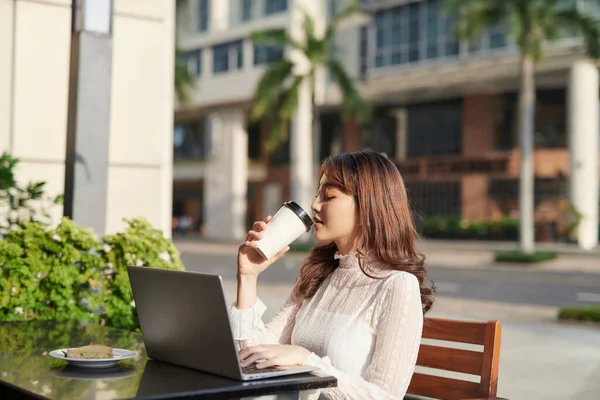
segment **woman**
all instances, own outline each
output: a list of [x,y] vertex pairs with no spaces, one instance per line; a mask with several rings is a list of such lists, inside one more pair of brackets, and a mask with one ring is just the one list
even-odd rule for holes
[[[347,398],[358,399],[401,399],[405,394],[413,374],[422,334],[423,316],[432,306],[434,289],[429,280],[424,265],[424,258],[415,248],[416,236],[404,184],[396,166],[384,156],[370,151],[329,157],[322,165],[319,189],[312,206],[314,214],[314,238],[321,243],[315,246],[303,266],[291,296],[269,324],[263,324],[261,317],[267,307],[256,297],[257,276],[287,251],[289,246],[267,262],[257,254],[255,240],[259,239],[270,218],[255,223],[238,252],[238,282],[237,303],[229,309],[235,336],[242,349],[239,354],[243,367],[255,363],[258,368],[301,364],[320,367],[323,373],[337,377],[338,387],[321,391],[320,398],[331,399]],[[318,392],[310,397],[317,398]]]

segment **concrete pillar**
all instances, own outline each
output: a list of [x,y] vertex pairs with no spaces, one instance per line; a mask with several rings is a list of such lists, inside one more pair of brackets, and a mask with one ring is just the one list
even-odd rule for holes
[[[291,136],[290,140],[291,150],[291,167],[290,182],[292,190],[292,199],[302,206],[305,210],[309,211],[312,200],[316,192],[317,186],[315,173],[312,124],[313,118],[312,92],[309,80],[305,79],[299,90],[297,110],[291,121]],[[290,29],[290,35],[295,39],[301,42],[305,41],[303,23],[303,13],[296,2],[291,2],[290,7],[291,18]],[[311,1],[300,4],[305,11],[314,17],[317,34],[324,28],[324,6],[322,2]],[[288,57],[297,65],[294,71],[295,75],[307,75],[310,69],[310,64],[304,55],[297,51],[292,50]]]
[[[65,171],[64,208],[64,215],[69,217],[82,226],[92,228],[98,236],[106,233],[107,214],[109,159],[109,144],[111,124],[111,98],[113,57],[112,14],[104,21],[100,20],[98,27],[84,22],[81,27],[74,25],[71,46],[71,61]],[[97,12],[89,1],[90,12]],[[108,24],[108,29],[104,30],[104,23]],[[73,13],[78,12],[74,4]],[[108,13],[112,13],[111,9],[107,8]],[[84,10],[83,15],[86,21]]]
[[396,150],[395,152],[397,160],[405,160],[407,157],[408,133],[407,129],[408,125],[408,114],[405,108],[400,108],[393,111],[396,119]]
[[229,24],[230,16],[229,1],[224,1],[211,1],[209,6],[211,15],[210,18],[209,29],[212,31],[222,31],[227,30]]
[[577,231],[578,245],[584,249],[592,249],[598,245],[598,237],[599,177],[598,172],[599,132],[599,86],[598,69],[591,61],[581,59],[572,64],[569,80],[568,111],[570,162],[571,173],[570,180],[570,196],[572,204],[583,217]]
[[245,236],[247,229],[245,225],[248,166],[248,138],[243,110],[230,110],[213,113],[208,117],[208,125],[210,155],[206,167],[204,197],[205,234],[208,238],[230,240],[242,240]]

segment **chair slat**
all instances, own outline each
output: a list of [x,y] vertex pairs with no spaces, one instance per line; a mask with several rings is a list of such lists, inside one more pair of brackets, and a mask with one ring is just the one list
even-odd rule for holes
[[426,318],[424,324],[423,333],[422,338],[441,340],[471,344],[484,345],[486,336],[486,324],[480,322],[460,321],[432,318]]
[[414,373],[409,388],[408,393],[432,398],[448,400],[455,400],[479,397],[485,397],[485,393],[481,393],[479,384],[472,382],[418,373]]
[[499,364],[501,337],[501,323],[498,321],[489,321],[486,325],[487,333],[486,338],[486,342],[484,346],[485,351],[483,361],[483,368],[481,376],[481,382],[486,388],[490,394],[495,396],[497,392],[497,385]]
[[482,352],[468,350],[449,348],[422,344],[419,351],[417,365],[425,367],[470,374],[480,376],[482,372],[484,357]]

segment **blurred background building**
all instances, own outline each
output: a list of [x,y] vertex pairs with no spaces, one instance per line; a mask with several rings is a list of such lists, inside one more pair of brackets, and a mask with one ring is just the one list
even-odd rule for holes
[[[170,235],[171,230],[173,91],[173,72],[175,3],[171,0],[114,0],[112,31],[113,36],[109,147],[108,154],[108,181],[106,193],[106,232],[115,232],[123,227],[122,217],[144,216],[154,225]],[[6,151],[21,159],[17,178],[23,181],[48,181],[47,192],[53,195],[62,194],[65,187],[65,168],[69,106],[70,54],[72,35],[72,0],[1,0],[0,6],[0,152]],[[62,206],[51,209],[56,221],[62,214]]]
[[[339,112],[339,95],[325,77],[320,83],[323,95],[319,99],[321,132],[315,139],[315,163],[331,154],[368,148],[386,154],[396,162],[407,183],[417,218],[442,217],[483,220],[507,216],[518,217],[518,192],[519,158],[517,126],[519,75],[517,48],[500,26],[486,32],[479,42],[472,44],[459,42],[454,32],[453,18],[442,11],[442,0],[373,0],[362,2],[362,14],[347,24],[332,44],[349,72],[360,82],[361,90],[374,107],[374,121],[356,135],[341,122]],[[176,217],[185,217],[186,225],[211,237],[238,238],[251,222],[275,211],[290,195],[289,175],[290,153],[286,144],[268,158],[260,146],[265,134],[262,126],[246,123],[254,88],[266,64],[285,57],[284,50],[256,45],[247,37],[253,30],[271,27],[290,29],[293,0],[189,0],[189,18],[179,23],[180,44],[190,69],[198,78],[191,103],[177,109],[174,142],[174,187],[173,212]],[[569,33],[549,46],[546,61],[536,69],[537,101],[535,124],[535,177],[536,221],[554,231],[561,229],[561,216],[568,208],[569,151],[567,137],[569,79],[573,65],[582,55],[581,39]],[[340,0],[305,0],[302,4],[314,2],[318,17],[326,20],[348,2]],[[241,193],[248,193],[243,207],[231,200]],[[218,226],[208,223],[212,217],[229,224]],[[247,164],[248,170],[234,167]],[[217,164],[220,172],[211,174]]]

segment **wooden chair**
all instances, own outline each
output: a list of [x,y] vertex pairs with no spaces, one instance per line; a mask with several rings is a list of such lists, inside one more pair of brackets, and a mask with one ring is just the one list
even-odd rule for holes
[[477,383],[471,381],[437,376],[428,374],[424,372],[415,372],[411,381],[406,399],[414,399],[413,395],[448,400],[480,400],[489,399],[502,400],[496,397],[501,337],[501,323],[497,321],[479,322],[454,320],[434,318],[426,318],[424,323],[423,338],[479,345],[483,345],[483,351],[478,351],[459,349],[427,344],[421,344],[416,365],[440,370],[464,373],[479,376],[481,382]]

